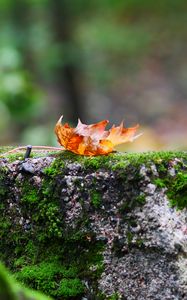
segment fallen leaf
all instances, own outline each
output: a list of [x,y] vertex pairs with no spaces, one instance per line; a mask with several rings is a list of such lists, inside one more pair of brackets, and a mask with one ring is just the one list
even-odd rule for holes
[[55,132],[57,136],[59,143],[66,149],[77,154],[91,156],[101,155],[105,155],[112,152],[115,146],[127,142],[132,141],[140,135],[135,136],[135,133],[139,125],[131,128],[127,128],[123,127],[123,122],[118,126],[114,126],[108,130],[104,130],[109,122],[108,120],[104,120],[98,123],[89,125],[83,124],[79,119],[76,128],[71,128],[67,122],[63,126],[61,122],[63,117],[63,115],[57,123],[55,127]]

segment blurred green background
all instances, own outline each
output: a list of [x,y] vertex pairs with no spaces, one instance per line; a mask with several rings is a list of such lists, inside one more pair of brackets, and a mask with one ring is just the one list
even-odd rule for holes
[[109,119],[112,124],[118,124],[124,119],[127,126],[132,126],[137,123],[141,124],[139,132],[144,132],[143,136],[132,144],[123,146],[121,150],[139,151],[165,149],[187,149],[187,25],[187,0],[89,0],[0,0],[0,145],[57,145],[53,129],[58,118],[63,114],[65,120],[75,125],[78,117],[85,123],[89,124],[104,119]]

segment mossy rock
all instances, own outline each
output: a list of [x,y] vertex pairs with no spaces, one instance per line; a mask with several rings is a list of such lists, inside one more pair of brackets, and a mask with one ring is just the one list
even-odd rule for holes
[[[127,271],[126,280],[120,273],[121,263],[131,262],[134,254],[134,264],[141,265],[137,255],[152,269],[156,257],[159,262],[164,284],[160,285],[159,295],[161,289],[165,284],[172,297],[172,287],[174,283],[170,277],[170,265],[173,261],[169,253],[176,254],[173,246],[160,241],[163,236],[156,213],[151,214],[151,207],[160,207],[162,213],[166,204],[168,217],[171,212],[177,218],[177,209],[181,209],[181,217],[185,214],[186,202],[186,170],[187,152],[174,152],[126,153],[113,153],[107,156],[89,157],[80,156],[64,151],[65,152],[45,155],[35,153],[31,158],[24,160],[21,154],[0,159],[0,258],[10,269],[18,281],[31,288],[41,291],[55,299],[73,299],[80,300],[84,298],[101,300],[106,299],[121,299],[130,295],[130,291],[127,284],[130,273],[128,263],[126,266]],[[142,290],[135,285],[134,299],[138,299],[136,295],[146,292],[150,289],[149,280]],[[167,239],[173,239],[168,230]],[[160,238],[153,240],[154,232]],[[110,274],[111,284],[106,282]],[[136,284],[138,279],[132,279],[132,283]],[[122,288],[122,278],[125,283]],[[152,299],[156,299],[152,293]]]

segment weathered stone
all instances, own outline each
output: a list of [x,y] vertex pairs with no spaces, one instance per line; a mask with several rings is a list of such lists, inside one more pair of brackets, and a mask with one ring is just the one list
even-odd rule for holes
[[[175,300],[187,299],[187,274],[186,270],[187,262],[186,258],[187,250],[187,199],[187,180],[186,153],[165,153],[141,154],[137,159],[136,155],[112,154],[107,157],[91,158],[80,157],[66,153],[56,156],[30,158],[23,162],[19,160],[12,161],[1,159],[0,164],[1,171],[0,188],[0,197],[2,206],[0,228],[1,241],[0,246],[0,256],[12,269],[23,282],[35,287],[41,274],[36,273],[31,281],[22,275],[22,271],[28,266],[36,268],[36,264],[42,267],[42,263],[56,263],[59,268],[67,268],[65,275],[54,273],[55,283],[49,289],[49,295],[70,299],[99,299],[158,300],[162,299]],[[78,280],[79,291],[72,288],[67,295],[67,288],[59,288],[65,278],[71,282],[74,277]],[[67,271],[73,265],[77,270],[74,275],[66,275]],[[9,251],[14,247],[18,247],[16,254]],[[48,290],[41,284],[41,290]],[[2,222],[7,222],[6,228]],[[33,248],[29,248],[32,241]],[[24,261],[20,262],[20,256]]]

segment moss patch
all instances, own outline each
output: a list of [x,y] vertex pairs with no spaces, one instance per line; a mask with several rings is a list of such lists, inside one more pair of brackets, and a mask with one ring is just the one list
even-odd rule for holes
[[165,180],[164,180],[160,178],[157,178],[153,180],[153,182],[157,187],[162,188],[166,187],[166,185]]
[[94,207],[97,208],[101,206],[102,202],[102,197],[100,193],[101,192],[96,191],[92,191],[91,194],[91,205],[92,203]]
[[[78,274],[77,268],[73,267],[65,267],[59,264],[59,262],[54,261],[52,262],[42,262],[36,265],[31,265],[23,267],[15,276],[18,280],[25,283],[26,285],[31,286],[35,289],[45,291],[46,294],[55,296],[74,297],[79,293],[83,293],[84,289],[83,285],[80,279],[76,278]],[[57,278],[62,278],[61,280],[57,280]]]
[[167,194],[170,200],[171,205],[172,207],[176,206],[178,209],[182,209],[186,207],[187,207],[187,172],[179,172],[175,177],[169,184],[168,182],[168,189]]
[[175,207],[178,209],[183,209],[187,207],[187,153],[186,155],[185,151],[181,157],[177,157],[177,161],[175,157],[173,161],[171,160],[174,158],[168,160],[161,164],[157,164],[159,175],[158,173],[158,178],[153,178],[152,182],[159,188],[164,188],[166,189],[166,193],[170,202],[171,207]]
[[30,299],[35,300],[50,300],[50,298],[39,293],[38,292],[32,291],[23,287],[16,282],[15,281],[5,269],[3,265],[1,263],[0,266],[0,299],[5,300],[19,300],[23,299],[28,300]]
[[57,154],[57,159],[54,165],[55,166],[60,164],[64,165],[64,163],[69,161],[74,162],[78,162],[82,164],[86,169],[92,169],[96,170],[105,168],[114,170],[118,169],[122,169],[124,170],[130,165],[134,167],[138,167],[144,164],[149,165],[147,164],[154,163],[156,164],[165,170],[164,164],[167,164],[171,160],[176,158],[180,158],[187,159],[187,153],[182,151],[162,151],[158,152],[154,151],[153,152],[137,153],[121,153],[115,152],[108,155],[99,156],[93,157],[88,157],[74,154],[68,151],[63,151]]

